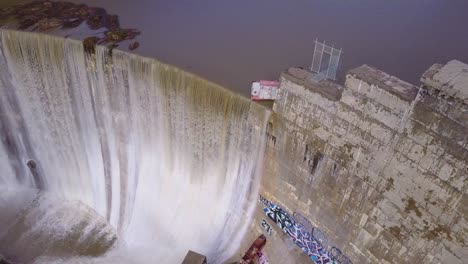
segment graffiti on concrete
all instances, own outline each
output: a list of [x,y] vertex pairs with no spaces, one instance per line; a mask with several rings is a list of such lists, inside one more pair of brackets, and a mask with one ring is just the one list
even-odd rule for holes
[[336,263],[333,257],[329,251],[325,248],[312,236],[310,232],[306,231],[301,225],[296,223],[289,231],[289,235],[297,246],[298,246],[317,264]]
[[261,264],[269,264],[269,262],[267,256],[261,251],[260,251],[257,253],[259,261],[258,263]]
[[272,229],[271,227],[265,219],[262,219],[261,225],[265,230],[270,237],[272,234]]
[[335,247],[332,247],[331,252],[332,256],[341,264],[352,264],[351,260],[348,259],[340,250]]
[[271,204],[269,200],[265,198],[261,195],[260,196],[260,201],[264,206],[269,207],[270,207]]
[[324,248],[329,249],[328,240],[328,238],[316,227],[312,229],[312,235]]
[[283,211],[280,207],[273,204],[272,203],[270,207],[265,207],[264,210],[265,214],[279,226],[283,231],[287,233],[289,229],[293,224],[292,220],[287,213]]
[[319,229],[315,227],[304,217],[298,213],[294,213],[292,217],[283,209],[262,196],[260,196],[260,201],[264,206],[263,212],[280,227],[290,238],[293,242],[305,252],[314,263],[319,264],[332,264],[336,263],[343,264],[351,264],[352,262],[342,254],[340,250],[334,247],[329,250],[328,240],[324,234]]
[[282,208],[276,205],[260,195],[260,202],[265,206],[263,209],[264,213],[274,222],[285,232],[287,233],[288,232],[288,228],[292,226],[293,225],[293,221],[289,214],[285,212]]
[[314,238],[314,239],[318,241],[322,247],[330,251],[331,249],[328,243],[328,239],[324,233],[317,228],[312,226],[314,225],[306,218],[299,213],[294,211],[293,216],[293,217],[296,223],[298,223],[307,231],[311,233]]
[[296,222],[297,223],[301,224],[306,230],[312,233],[313,231],[313,226],[311,222],[299,213],[295,212],[293,213],[293,217]]

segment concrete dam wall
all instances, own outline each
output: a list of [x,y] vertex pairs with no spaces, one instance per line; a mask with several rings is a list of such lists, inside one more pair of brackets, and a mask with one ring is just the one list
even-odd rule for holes
[[[266,234],[267,242],[264,252],[272,263],[461,263],[468,258],[468,197],[467,193],[468,127],[467,65],[456,61],[431,67],[422,77],[421,86],[414,86],[369,66],[362,66],[349,72],[344,87],[329,81],[312,82],[309,72],[294,67],[281,74],[279,97],[270,111],[214,84],[155,60],[97,46],[94,54],[85,52],[81,42],[39,34],[1,30],[0,53],[0,210],[9,214],[0,214],[0,253],[14,261],[30,263],[62,263],[63,259],[77,263],[93,263],[87,241],[95,241],[101,249],[99,263],[180,263],[189,248],[207,256],[209,263],[236,262],[260,233]],[[34,247],[35,255],[26,255],[21,251],[30,242],[39,243],[33,238],[51,231],[50,248],[44,251]],[[64,250],[62,241],[75,245],[75,250]],[[67,233],[68,223],[78,227]]]
[[267,128],[267,141],[261,190],[254,221],[251,226],[252,234],[248,239],[252,240],[260,232],[267,236],[268,242],[265,251],[272,263],[323,263],[466,263],[468,255],[468,66],[455,60],[445,65],[434,65],[422,77],[422,86],[414,86],[378,70],[365,65],[349,71],[344,87],[328,81],[310,82],[311,73],[301,69],[293,68],[281,73],[279,99],[274,102],[273,113]]

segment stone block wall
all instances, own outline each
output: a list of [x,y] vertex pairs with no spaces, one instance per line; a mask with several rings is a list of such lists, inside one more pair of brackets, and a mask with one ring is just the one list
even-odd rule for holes
[[[278,205],[291,215],[295,212],[306,218],[329,239],[323,243],[326,249],[338,248],[352,263],[466,263],[468,256],[468,110],[466,99],[468,88],[466,64],[453,61],[445,65],[434,65],[422,77],[422,85],[418,87],[402,81],[376,69],[365,65],[350,71],[347,75],[344,87],[328,81],[315,82],[311,80],[312,73],[297,68],[286,71],[281,75],[279,98],[275,103],[268,130],[261,195]],[[304,253],[296,248],[288,250],[284,245],[286,236],[261,210],[257,210],[252,228],[252,234],[266,231],[260,224],[265,219],[269,221],[277,237],[272,234],[265,250],[272,263],[305,263]]]

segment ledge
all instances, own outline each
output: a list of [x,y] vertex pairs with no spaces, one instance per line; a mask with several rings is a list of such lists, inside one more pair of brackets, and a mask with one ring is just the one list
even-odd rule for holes
[[336,83],[325,79],[319,81],[315,81],[312,79],[316,74],[300,68],[290,68],[282,73],[281,76],[282,77],[299,85],[304,86],[308,90],[315,93],[318,93],[324,97],[332,101],[336,101],[340,100],[343,89],[343,87]]
[[357,78],[367,83],[375,85],[380,88],[396,96],[405,101],[409,102],[413,101],[416,97],[419,89],[418,87],[406,82],[386,73],[375,68],[371,67],[367,65],[363,65],[359,67],[351,70],[347,74]]
[[422,75],[421,80],[422,83],[443,93],[451,97],[461,100],[466,103],[468,103],[468,65],[462,62],[455,60],[453,60],[444,65],[440,64],[435,64],[431,67]]

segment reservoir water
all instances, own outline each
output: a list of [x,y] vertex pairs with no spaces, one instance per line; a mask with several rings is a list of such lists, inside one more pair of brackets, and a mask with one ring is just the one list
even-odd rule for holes
[[134,27],[143,31],[139,39],[141,46],[135,52],[170,63],[246,95],[250,92],[250,81],[262,79],[278,79],[279,74],[288,67],[295,66],[310,67],[315,39],[323,40],[344,50],[338,78],[342,81],[347,70],[365,64],[373,66],[414,84],[418,85],[421,74],[434,63],[444,63],[452,59],[468,62],[468,32],[465,25],[468,25],[468,1],[462,0],[441,1],[437,0],[298,0],[291,1],[281,0],[205,0],[201,2],[186,0],[137,0],[133,1],[115,0],[75,0],[79,2],[106,8],[109,13],[119,14],[122,27]]

